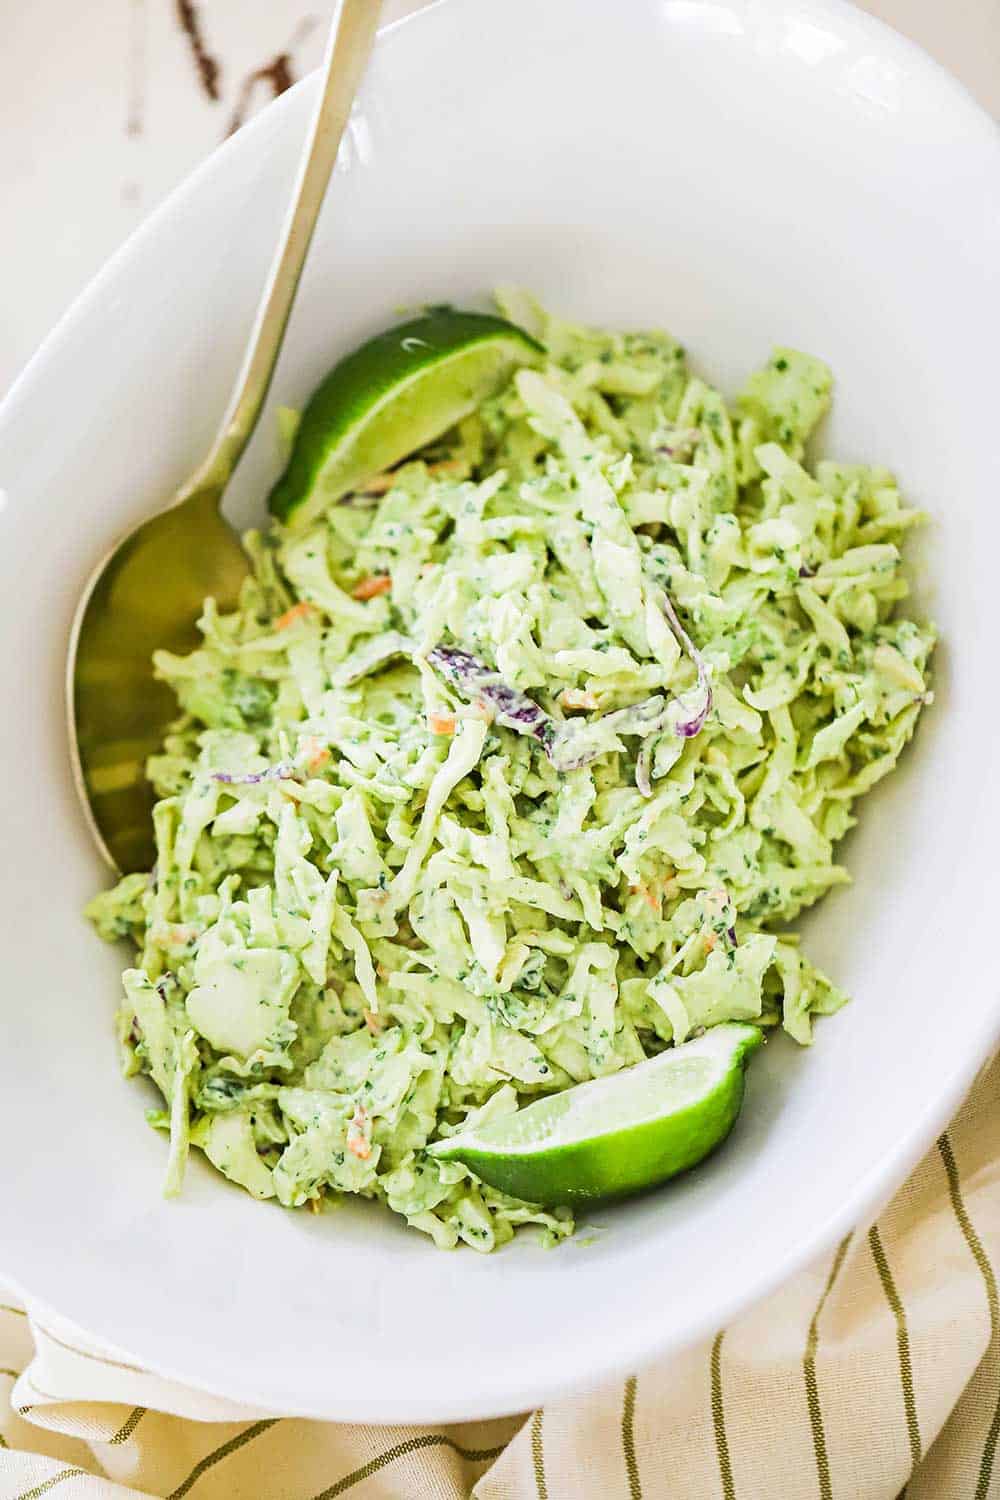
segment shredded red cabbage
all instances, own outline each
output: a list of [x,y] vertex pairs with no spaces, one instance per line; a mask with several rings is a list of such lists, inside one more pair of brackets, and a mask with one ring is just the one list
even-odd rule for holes
[[660,590],[658,602],[677,640],[696,666],[698,677],[698,687],[703,696],[700,706],[692,716],[675,724],[674,731],[679,737],[690,738],[695,736],[701,731],[711,711],[713,699],[707,664],[685,630],[666,591]]
[[548,752],[556,733],[556,724],[548,714],[529,696],[507,685],[499,675],[470,653],[457,648],[439,645],[429,651],[427,660],[467,699],[484,701],[493,709],[497,722],[504,726],[537,739]]
[[500,725],[536,739],[555,768],[563,773],[586,766],[607,751],[607,731],[647,736],[663,725],[665,718],[665,701],[661,694],[595,720],[558,723],[530,696],[511,687],[490,667],[463,649],[439,645],[428,653],[428,661],[467,699],[487,703],[494,711],[496,720]]
[[[438,644],[428,654],[427,661],[467,700],[485,702],[493,711],[498,724],[538,740],[551,764],[562,773],[584,767],[606,753],[608,733],[638,735],[644,742],[637,757],[636,782],[645,797],[652,796],[652,736],[667,727],[671,717],[671,704],[660,694],[597,719],[557,723],[534,699],[505,683],[498,673],[465,649]],[[707,665],[683,627],[667,594],[660,590],[659,603],[677,640],[696,666],[702,700],[695,712],[673,723],[673,732],[683,738],[692,738],[703,728],[712,706],[712,694]]]
[[226,785],[256,785],[268,780],[294,779],[297,770],[290,762],[282,762],[255,773],[237,774],[219,771],[212,771],[210,779]]
[[641,736],[644,740],[666,726],[669,718],[668,702],[661,694],[595,719],[570,721],[556,726],[554,739],[547,751],[550,761],[559,772],[566,772],[581,768],[607,752],[609,735],[625,734]]

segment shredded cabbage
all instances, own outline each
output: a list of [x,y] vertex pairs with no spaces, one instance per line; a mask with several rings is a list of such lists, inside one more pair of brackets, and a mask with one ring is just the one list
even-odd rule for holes
[[169,1187],[178,1187],[189,1143],[251,1194],[293,1207],[352,1193],[380,1200],[440,1245],[492,1250],[528,1222],[559,1239],[573,1227],[567,1210],[517,1203],[425,1152],[428,1141],[548,1092],[628,1067],[705,1027],[735,1019],[784,1028],[799,1042],[846,998],[805,956],[790,923],[847,875],[832,851],[853,822],[853,802],[892,768],[925,703],[933,630],[896,612],[907,591],[899,543],[919,519],[884,469],[804,460],[806,440],[829,404],[830,373],[818,359],[779,348],[731,409],[717,391],[687,371],[682,349],[664,333],[617,334],[573,326],[532,310],[550,356],[393,476],[383,498],[351,496],[303,532],[275,527],[246,539],[254,569],[235,614],[205,604],[198,651],[156,657],[157,674],[176,691],[181,713],[148,772],[156,791],[156,867],[97,898],[88,910],[102,936],[135,941],[118,1027],[127,1071],[149,1073],[168,1106],[153,1122],[171,1133]]

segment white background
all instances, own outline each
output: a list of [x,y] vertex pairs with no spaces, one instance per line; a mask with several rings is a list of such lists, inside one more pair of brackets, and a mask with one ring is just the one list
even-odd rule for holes
[[[69,303],[135,226],[228,133],[242,89],[249,88],[248,114],[263,106],[274,92],[267,76],[249,85],[250,76],[287,52],[291,75],[298,77],[318,62],[333,0],[193,0],[206,50],[218,64],[217,99],[210,98],[197,72],[190,41],[178,19],[183,0],[0,0],[0,328],[0,390],[1,394]],[[868,0],[867,7],[916,39],[960,76],[994,114],[1000,114],[1000,0]],[[389,14],[417,8],[423,0],[397,0]]]

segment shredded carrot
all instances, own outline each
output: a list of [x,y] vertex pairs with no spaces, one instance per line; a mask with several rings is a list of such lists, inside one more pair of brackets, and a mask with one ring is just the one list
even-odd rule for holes
[[368,1117],[363,1105],[358,1103],[348,1128],[346,1145],[348,1149],[360,1160],[368,1160],[371,1155],[371,1143],[364,1132],[368,1123]]
[[390,472],[385,472],[374,476],[361,487],[359,493],[375,495],[386,493],[395,483],[396,475]]
[[300,601],[276,619],[273,626],[277,630],[284,630],[297,621],[308,615],[313,609],[313,605],[307,601]]
[[456,728],[456,719],[454,715],[433,712],[428,715],[428,725],[433,735],[447,736],[454,735]]
[[364,1021],[367,1029],[371,1035],[376,1036],[380,1035],[385,1028],[386,1022],[381,1016],[371,1010],[365,1009],[363,1012]]
[[559,703],[568,710],[578,709],[593,710],[599,707],[598,697],[591,690],[566,689],[559,694]]
[[717,935],[714,931],[710,931],[704,935],[704,945],[706,952],[710,952],[715,948],[717,941]]
[[331,751],[320,743],[316,736],[305,736],[303,743],[303,749],[306,756],[306,767],[310,770],[316,770],[331,759]]
[[387,575],[372,575],[360,581],[352,590],[352,597],[361,601],[366,601],[385,593],[391,589],[392,585],[391,577]]

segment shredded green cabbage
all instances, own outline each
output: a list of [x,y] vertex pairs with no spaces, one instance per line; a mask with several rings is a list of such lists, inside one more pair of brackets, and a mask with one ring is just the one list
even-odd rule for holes
[[[783,1027],[799,1042],[846,998],[804,955],[790,922],[847,875],[832,850],[853,822],[853,801],[891,770],[925,703],[933,630],[896,613],[908,590],[898,546],[917,520],[884,468],[804,461],[805,442],[828,406],[831,375],[818,359],[780,348],[730,409],[719,392],[688,372],[681,347],[664,333],[611,333],[569,325],[530,308],[550,355],[393,478],[384,496],[351,496],[303,533],[275,528],[246,538],[254,569],[235,614],[204,605],[201,648],[183,658],[160,652],[155,669],[177,694],[181,714],[148,771],[156,790],[157,866],[95,899],[88,911],[103,937],[133,939],[138,949],[118,1022],[127,1073],[149,1073],[168,1105],[153,1121],[171,1133],[169,1189],[178,1188],[189,1141],[252,1195],[295,1207],[350,1193],[381,1200],[440,1245],[494,1249],[527,1222],[558,1239],[573,1228],[568,1211],[517,1203],[425,1152],[428,1141],[542,1094],[627,1067],[705,1027],[733,1019]],[[437,648],[473,657],[487,675],[462,682]],[[512,693],[506,718],[475,681]],[[518,706],[529,700],[541,730],[526,730]],[[551,757],[552,736],[582,755]]]

